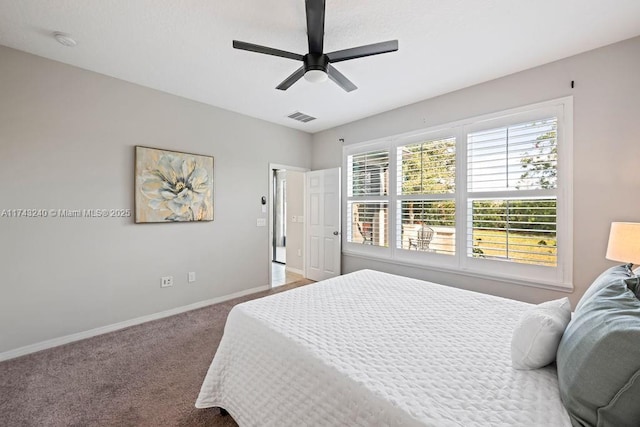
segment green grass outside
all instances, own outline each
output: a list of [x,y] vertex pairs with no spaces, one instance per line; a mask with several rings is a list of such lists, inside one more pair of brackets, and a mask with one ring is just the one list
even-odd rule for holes
[[474,230],[473,234],[474,250],[475,256],[490,258],[495,257],[503,259],[507,258],[507,246],[508,248],[508,258],[516,262],[531,264],[541,264],[549,266],[556,266],[557,262],[557,242],[555,232],[533,234],[529,232],[524,233],[512,232],[508,233],[508,243],[507,240],[507,232],[499,230]]

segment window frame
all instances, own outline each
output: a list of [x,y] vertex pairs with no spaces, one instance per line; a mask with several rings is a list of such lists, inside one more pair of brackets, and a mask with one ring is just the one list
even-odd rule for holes
[[[385,198],[388,203],[388,247],[378,247],[347,241],[348,233],[352,232],[349,218],[343,218],[343,229],[348,231],[343,236],[343,254],[368,259],[406,266],[428,268],[434,270],[501,281],[516,284],[570,292],[573,288],[573,223],[572,177],[573,169],[573,97],[569,96],[479,116],[366,142],[343,146],[343,207],[347,213],[348,203],[355,200],[347,194],[348,156],[384,149],[389,152],[389,194]],[[557,267],[551,267],[472,257],[468,256],[469,245],[467,208],[469,199],[479,198],[476,193],[472,198],[467,185],[467,136],[473,132],[522,123],[548,117],[557,117],[558,160],[557,165],[557,190],[520,190],[528,195],[547,195],[554,193],[557,203],[556,213]],[[397,147],[448,137],[456,138],[455,189],[453,196],[456,205],[455,222],[455,255],[420,252],[397,248],[400,201],[407,198],[398,195],[398,167]],[[513,191],[494,191],[483,194],[497,198],[512,198]]]
[[[397,216],[401,208],[401,201],[411,199],[425,199],[426,195],[399,195],[397,182],[397,178],[399,174],[397,169],[398,165],[397,152],[399,147],[425,142],[450,138],[455,138],[455,191],[452,193],[446,193],[435,196],[434,199],[451,199],[454,201],[456,208],[455,218],[456,228],[459,220],[458,213],[458,191],[460,167],[460,145],[459,143],[461,135],[458,129],[452,128],[445,125],[434,128],[427,129],[422,132],[412,134],[406,137],[399,137],[394,140],[393,148],[394,154],[394,164],[396,167],[390,175],[394,175],[396,182],[393,193],[395,201],[393,207],[389,208],[394,210],[394,238],[396,238],[398,220]],[[455,255],[435,253],[424,253],[416,251],[412,251],[394,247],[394,255],[397,260],[406,263],[414,264],[420,266],[439,266],[451,269],[455,268],[459,263],[457,259],[459,255],[460,249],[456,232],[455,249]]]
[[392,241],[391,229],[390,212],[392,204],[390,196],[394,192],[390,186],[395,185],[395,181],[389,174],[388,195],[379,195],[350,196],[348,191],[350,183],[348,182],[349,166],[349,156],[363,154],[378,151],[387,151],[389,156],[389,165],[391,165],[391,149],[386,141],[378,142],[358,144],[358,149],[351,153],[343,154],[343,186],[342,190],[344,195],[343,212],[347,213],[345,217],[342,229],[347,231],[343,235],[343,249],[345,244],[357,246],[367,246],[364,253],[376,253],[380,256],[390,256],[389,247],[370,245],[354,242],[348,242],[349,236],[353,236],[353,225],[350,216],[349,203],[353,202],[366,203],[388,203],[387,223],[388,237],[389,246]]

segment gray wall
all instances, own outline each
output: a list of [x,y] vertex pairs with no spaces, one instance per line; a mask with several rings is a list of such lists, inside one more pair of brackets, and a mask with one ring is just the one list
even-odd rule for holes
[[[340,166],[342,161],[342,146],[338,139],[343,138],[347,144],[370,140],[488,113],[570,95],[574,95],[574,168],[573,175],[574,197],[574,293],[570,297],[574,305],[592,280],[604,269],[615,264],[604,259],[610,223],[617,220],[640,221],[640,166],[640,37],[626,41],[492,81],[377,115],[316,134],[313,138],[312,167],[318,169]],[[372,268],[532,302],[567,296],[563,293],[409,267],[343,255],[343,273],[365,268]],[[575,90],[570,87],[571,80],[575,80]]]
[[[268,216],[261,212],[260,197],[268,193],[269,162],[310,167],[311,136],[303,133],[13,50],[0,46],[0,212],[4,209],[37,208],[48,209],[133,208],[134,145],[141,145],[215,156],[214,222],[182,224],[133,224],[133,218],[84,219],[80,218],[0,218],[0,269],[0,352],[225,295],[268,284],[268,227],[256,228],[256,218]],[[175,285],[171,288],[160,289],[160,276],[174,275]],[[197,272],[197,282],[187,285],[188,271]]]

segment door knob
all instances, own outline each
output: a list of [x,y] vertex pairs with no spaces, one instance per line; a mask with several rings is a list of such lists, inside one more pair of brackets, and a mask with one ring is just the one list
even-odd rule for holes
[[340,234],[339,233],[338,231],[334,231],[333,234],[334,235],[336,236]]

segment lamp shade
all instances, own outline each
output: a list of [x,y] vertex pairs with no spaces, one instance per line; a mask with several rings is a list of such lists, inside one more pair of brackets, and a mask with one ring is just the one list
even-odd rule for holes
[[612,222],[606,256],[607,259],[626,263],[640,264],[640,223],[620,222]]

